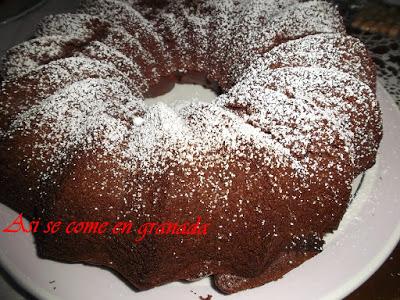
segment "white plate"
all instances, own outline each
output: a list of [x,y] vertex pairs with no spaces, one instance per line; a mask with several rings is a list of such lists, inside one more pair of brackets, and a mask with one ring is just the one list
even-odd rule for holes
[[[31,234],[11,234],[1,233],[0,242],[0,262],[11,275],[25,288],[35,296],[45,299],[145,299],[199,299],[198,296],[213,295],[212,299],[335,299],[344,297],[364,282],[385,260],[398,242],[400,235],[400,203],[399,182],[400,156],[397,143],[400,127],[400,114],[391,96],[378,84],[378,97],[382,107],[384,123],[384,136],[379,150],[378,163],[371,169],[367,171],[358,191],[337,231],[326,238],[327,242],[323,252],[287,274],[282,279],[254,289],[227,296],[221,295],[212,288],[208,278],[192,283],[174,283],[142,292],[134,291],[112,273],[103,269],[77,264],[65,264],[39,259],[36,254]],[[4,206],[0,206],[0,226],[4,227],[18,215]]]

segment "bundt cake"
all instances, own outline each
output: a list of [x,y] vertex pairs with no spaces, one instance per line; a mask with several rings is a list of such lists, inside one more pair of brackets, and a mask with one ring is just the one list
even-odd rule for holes
[[[195,222],[199,216],[209,227],[206,235],[149,235],[138,244],[135,234],[67,234],[62,230],[52,236],[39,231],[33,235],[39,257],[68,262],[82,262],[113,269],[137,289],[148,289],[168,282],[212,276],[218,289],[226,293],[233,293],[275,280],[322,250],[324,235],[336,229],[349,203],[352,180],[373,165],[382,134],[381,114],[375,95],[375,69],[367,50],[359,40],[346,34],[342,21],[335,6],[325,1],[269,0],[157,0],[83,0],[77,12],[48,16],[39,23],[33,38],[10,49],[3,58],[0,98],[0,190],[2,202],[32,220],[50,221],[61,220],[64,227],[70,221],[132,222],[134,229],[148,222]],[[164,104],[146,105],[146,98],[166,93],[177,83],[191,82],[213,89],[218,95],[212,103],[195,102],[175,110]]]

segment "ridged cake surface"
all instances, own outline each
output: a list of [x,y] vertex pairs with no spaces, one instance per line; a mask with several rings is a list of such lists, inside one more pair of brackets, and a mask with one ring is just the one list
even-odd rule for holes
[[[206,235],[150,235],[137,244],[134,235],[67,235],[61,230],[57,235],[34,234],[38,252],[41,257],[70,262],[83,262],[107,267],[117,272],[137,289],[147,289],[173,281],[213,276],[216,287],[227,294],[258,286],[278,278],[321,251],[324,235],[336,229],[349,203],[352,180],[373,165],[382,134],[382,119],[375,93],[375,69],[367,50],[361,42],[346,34],[336,7],[324,1],[230,1],[201,1],[83,0],[78,12],[45,17],[38,26],[34,38],[10,49],[3,58],[0,98],[0,192],[4,203],[31,219],[41,218],[43,222],[59,220],[66,224],[71,221],[133,221],[135,228],[147,222],[195,222],[198,216],[211,225]],[[212,103],[194,103],[174,109],[164,104],[146,105],[146,97],[162,94],[172,88],[175,82],[193,82],[212,88],[219,94]]]

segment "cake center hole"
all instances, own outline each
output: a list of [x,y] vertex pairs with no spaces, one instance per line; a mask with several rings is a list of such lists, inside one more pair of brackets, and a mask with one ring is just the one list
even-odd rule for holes
[[172,108],[178,110],[183,107],[192,103],[210,103],[214,100],[217,95],[212,89],[206,88],[200,85],[196,84],[184,83],[186,84],[179,83],[175,83],[174,87],[168,92],[159,96],[153,97],[146,97],[145,101],[145,105],[152,106],[158,103],[163,103]]

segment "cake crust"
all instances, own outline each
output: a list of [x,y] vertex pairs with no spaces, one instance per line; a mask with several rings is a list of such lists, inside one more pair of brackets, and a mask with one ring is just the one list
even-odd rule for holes
[[[10,49],[3,58],[0,97],[0,194],[4,195],[2,202],[32,220],[40,217],[44,223],[57,219],[66,224],[72,221],[134,221],[134,231],[145,222],[194,222],[199,215],[210,226],[206,235],[196,236],[184,235],[148,236],[137,244],[134,235],[70,235],[61,230],[57,235],[33,234],[39,257],[68,262],[80,262],[107,267],[118,273],[134,287],[143,290],[178,280],[192,280],[212,275],[217,289],[228,294],[259,286],[279,278],[322,250],[324,235],[335,230],[348,206],[353,178],[373,166],[382,135],[382,119],[375,93],[376,78],[374,65],[364,45],[356,38],[348,36],[335,6],[325,1],[264,1],[202,0],[198,1],[84,0],[77,12],[46,17],[38,26],[34,38]],[[219,96],[211,103],[194,103],[175,110],[162,104],[145,106],[146,97],[167,93],[176,82],[200,84],[217,92]]]

